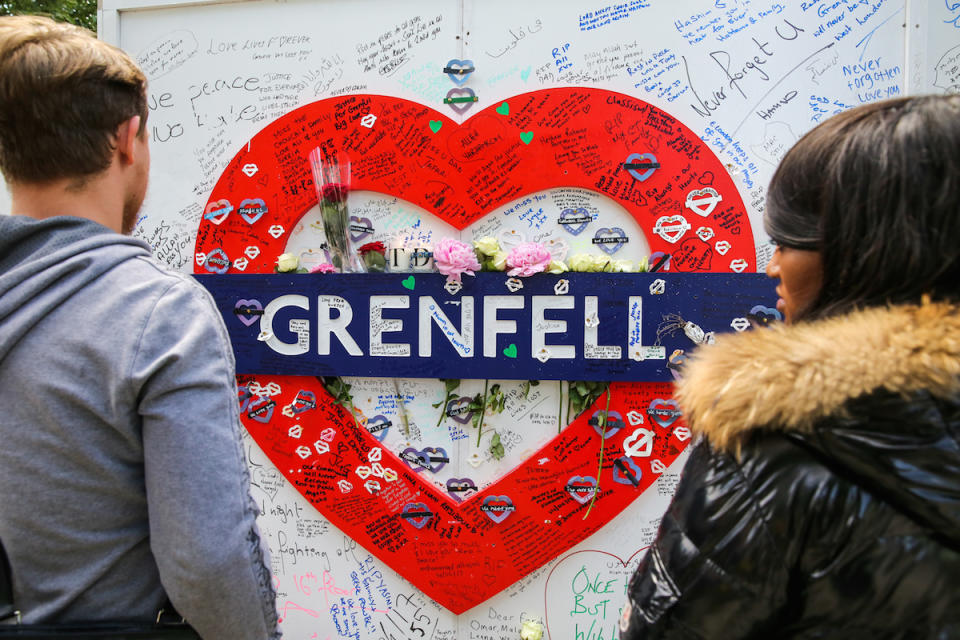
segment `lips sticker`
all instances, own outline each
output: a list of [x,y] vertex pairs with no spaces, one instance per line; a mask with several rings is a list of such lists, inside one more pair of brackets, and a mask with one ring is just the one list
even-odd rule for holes
[[[612,461],[631,432],[618,423],[588,424],[603,405],[601,400],[573,421],[491,485],[452,493],[446,483],[451,466],[490,465],[489,453],[472,445],[434,475],[437,452],[418,440],[389,449],[368,429],[390,421],[375,415],[360,427],[311,377],[242,376],[241,383],[277,381],[288,391],[272,399],[280,406],[290,406],[298,390],[312,390],[316,396],[318,410],[300,414],[301,438],[287,436],[293,419],[281,416],[267,424],[242,414],[243,425],[280,474],[333,525],[450,611],[460,613],[480,604],[604,526],[652,485],[652,457],[632,460],[642,473],[620,458],[628,473]],[[692,163],[685,152],[664,144],[652,151],[664,167],[678,167],[678,171],[655,171],[643,181],[624,170],[624,148],[601,142],[595,155],[558,162],[563,149],[582,149],[582,139],[604,141],[603,123],[619,115],[636,119],[638,134],[654,134],[639,113],[668,117],[656,107],[635,98],[595,88],[546,89],[521,96],[508,96],[470,112],[463,125],[427,106],[388,96],[352,95],[321,100],[284,114],[242,145],[213,188],[206,206],[250,197],[236,191],[251,182],[240,170],[246,164],[257,163],[259,176],[272,176],[257,196],[284,206],[270,208],[271,224],[253,227],[239,216],[227,216],[215,230],[202,218],[194,252],[207,254],[218,248],[230,255],[242,255],[247,246],[257,245],[262,252],[246,271],[272,272],[274,258],[286,251],[287,233],[317,202],[315,191],[276,176],[309,176],[309,168],[285,149],[274,146],[278,131],[287,130],[297,139],[328,140],[335,149],[363,141],[365,156],[408,159],[402,180],[376,163],[355,163],[351,187],[408,201],[456,229],[464,229],[489,215],[494,217],[520,199],[557,189],[589,189],[608,199],[639,223],[651,254],[674,253],[689,228],[684,207],[685,191],[677,187],[679,169]],[[674,120],[673,133],[685,150],[698,149],[693,170],[712,176],[711,187],[724,194],[724,220],[710,225],[716,234],[709,242],[730,241],[734,256],[755,256],[752,232],[736,187],[720,162],[694,132]],[[584,208],[581,201],[555,198],[543,229],[527,232],[541,240],[577,237],[577,251],[595,235],[593,220],[558,225],[563,210]],[[670,399],[667,384],[617,383],[611,386],[610,419],[632,411],[644,413],[652,399]],[[570,478],[594,475],[601,442],[597,433],[605,433],[607,456],[602,487],[586,520],[584,507],[563,490]],[[685,447],[667,430],[648,424],[654,433],[656,462],[665,469]],[[489,557],[501,568],[465,589],[462,578],[444,570],[454,562],[475,567]],[[360,99],[364,106],[343,130],[334,128],[335,114]],[[507,251],[526,238],[506,227],[490,231]],[[549,478],[549,488],[562,499],[548,505],[533,498],[548,485],[521,481],[538,476]],[[484,174],[478,169],[499,155],[504,170]],[[358,118],[369,112],[378,115],[374,130],[364,128]],[[411,447],[419,470],[397,456],[404,447]],[[374,447],[383,447],[383,462],[370,462],[366,455]],[[329,426],[339,434],[329,445],[318,436]],[[356,487],[346,497],[336,483],[344,477]],[[495,175],[497,181],[481,188],[477,175]],[[370,217],[374,227],[381,224],[376,216],[356,211],[357,218]],[[411,132],[425,140],[424,146],[409,144]],[[415,505],[406,511],[420,527],[400,516],[405,505]],[[543,526],[544,521],[563,518],[562,526]],[[533,529],[538,535],[520,540],[515,536]],[[368,466],[368,477],[360,478],[353,470]],[[317,454],[316,442],[327,444],[327,453]],[[437,197],[437,181],[444,183],[443,199]],[[563,114],[563,122],[546,117],[550,113]],[[410,276],[409,287],[423,288]],[[667,195],[655,201],[648,192]]]

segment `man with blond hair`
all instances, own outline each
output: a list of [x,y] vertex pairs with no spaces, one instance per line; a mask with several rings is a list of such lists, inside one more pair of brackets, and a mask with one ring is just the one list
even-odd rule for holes
[[42,17],[0,18],[0,168],[11,192],[12,216],[0,216],[0,498],[0,540],[9,557],[15,603],[27,623],[126,619],[152,621],[170,603],[203,638],[233,640],[279,638],[275,597],[267,552],[258,529],[241,442],[233,358],[224,326],[208,294],[188,277],[168,270],[152,259],[147,244],[129,237],[146,191],[149,162],[145,76],[127,55],[84,30]]

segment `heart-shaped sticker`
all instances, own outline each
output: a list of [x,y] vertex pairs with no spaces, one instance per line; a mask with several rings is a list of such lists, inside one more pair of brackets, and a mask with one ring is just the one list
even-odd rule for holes
[[479,491],[476,484],[471,478],[449,478],[446,482],[446,487],[447,491],[452,498],[458,502],[462,502]]
[[[651,153],[633,153],[627,157],[625,163],[629,174],[637,180],[642,182],[650,178],[659,167],[659,163],[655,155]],[[650,165],[645,168],[634,168],[628,166],[630,165],[638,165]]]
[[448,91],[446,95],[446,100],[449,107],[462,116],[475,105],[475,92],[469,88],[453,88]]
[[444,71],[453,83],[459,86],[464,85],[472,74],[475,68],[475,66],[472,60],[468,60],[450,59],[445,66]]
[[204,214],[205,219],[216,225],[221,224],[229,215],[233,210],[231,203],[225,199],[211,202],[206,206]]
[[580,504],[585,504],[591,500],[596,492],[597,486],[596,478],[584,476],[573,476],[567,482],[565,488],[569,495]]
[[359,242],[368,237],[373,235],[374,231],[373,224],[369,217],[364,217],[350,216],[350,223],[349,227],[350,233],[350,237],[353,242]]
[[316,396],[313,391],[307,390],[299,390],[291,406],[295,414],[300,414],[316,407]]
[[710,215],[721,200],[722,202],[722,197],[716,190],[711,187],[692,191],[687,194],[685,202],[686,207],[701,217],[706,217]]
[[600,410],[593,413],[588,422],[598,434],[605,438],[610,438],[621,429],[625,426],[622,416],[619,412],[611,410],[607,412],[605,423],[603,426],[600,423],[605,411]]
[[268,397],[260,396],[250,401],[247,408],[247,417],[258,422],[266,424],[271,420],[276,405],[275,401]]
[[592,241],[594,245],[597,245],[603,251],[609,255],[613,255],[622,248],[623,245],[630,241],[623,229],[619,227],[612,228],[601,228],[597,230]]
[[461,424],[467,424],[472,418],[474,413],[469,406],[472,401],[470,397],[463,396],[458,399],[451,400],[447,405],[445,411],[446,415],[455,421]]
[[648,404],[647,414],[651,421],[660,427],[667,428],[677,420],[682,414],[675,399],[665,400],[660,398],[656,398]]
[[579,235],[583,231],[584,231],[593,218],[589,211],[584,208],[565,208],[560,214],[558,222],[565,231],[575,236]]
[[235,304],[234,311],[238,320],[248,327],[259,321],[260,318],[263,314],[263,307],[261,302],[255,299],[248,300],[246,299],[239,299]]
[[418,529],[422,529],[434,515],[423,502],[418,502],[414,503],[409,503],[404,506],[401,513],[401,517],[407,522]]
[[653,443],[655,438],[654,432],[645,428],[638,428],[629,436],[623,441],[623,449],[626,456],[631,458],[636,457],[649,457],[652,452]]
[[491,520],[498,524],[504,521],[515,509],[513,502],[508,496],[502,495],[498,496],[488,496],[484,499],[480,508]]
[[203,265],[207,272],[218,274],[225,274],[231,265],[231,261],[227,255],[223,250],[218,248],[206,254],[205,260]]
[[252,225],[260,219],[267,211],[267,207],[265,201],[261,198],[245,199],[241,201],[238,209],[238,213],[243,220]]
[[368,433],[381,442],[384,440],[392,423],[387,417],[381,414],[377,414],[367,420],[365,427]]
[[635,487],[639,486],[642,475],[642,469],[635,463],[631,457],[624,456],[619,458],[615,461],[612,474],[614,482]]
[[691,229],[689,222],[682,215],[674,215],[670,216],[663,216],[657,219],[654,227],[653,232],[669,243],[673,244],[680,240],[687,231]]

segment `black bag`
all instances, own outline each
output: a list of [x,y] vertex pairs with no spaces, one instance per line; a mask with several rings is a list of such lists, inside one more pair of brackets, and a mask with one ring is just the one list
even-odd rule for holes
[[154,624],[141,621],[98,621],[55,624],[20,624],[20,612],[16,610],[13,599],[12,574],[4,548],[0,541],[0,639],[15,638],[26,640],[53,640],[69,638],[79,640],[199,640],[197,633],[178,616],[160,612]]

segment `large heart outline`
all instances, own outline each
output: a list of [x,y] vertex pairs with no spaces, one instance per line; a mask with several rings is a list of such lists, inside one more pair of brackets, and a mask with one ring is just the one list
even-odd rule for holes
[[[493,112],[499,103],[473,115],[461,125],[429,107],[386,96],[358,96],[320,101],[293,111],[258,133],[230,163],[211,194],[211,201],[264,197],[289,217],[275,219],[288,231],[317,202],[307,163],[283,164],[278,158],[304,157],[306,139],[325,139],[387,159],[397,170],[386,173],[360,163],[354,165],[354,188],[375,191],[409,200],[460,230],[515,197],[559,186],[584,188],[599,192],[623,206],[643,226],[651,251],[671,252],[672,246],[651,231],[650,206],[643,189],[663,190],[688,163],[685,154],[665,147],[657,153],[662,167],[642,185],[631,177],[623,181],[622,157],[612,148],[602,167],[567,162],[563,172],[541,170],[558,162],[548,141],[570,145],[561,132],[584,130],[587,137],[599,137],[604,115],[618,113],[642,123],[644,111],[657,109],[635,98],[600,89],[550,89],[510,98],[510,116]],[[379,477],[377,490],[364,489],[354,470],[367,464],[367,452],[379,443],[330,400],[323,388],[309,378],[274,378],[285,387],[315,391],[319,409],[301,422],[301,443],[288,442],[287,418],[278,412],[269,424],[244,419],[245,427],[283,475],[331,522],[435,600],[457,614],[480,603],[606,525],[660,476],[645,460],[639,485],[616,483],[612,474],[625,432],[607,435],[598,496],[588,519],[581,518],[586,507],[566,497],[564,510],[557,512],[539,504],[523,482],[545,457],[558,461],[550,473],[551,491],[565,493],[565,482],[572,476],[596,475],[601,437],[587,422],[599,405],[595,405],[519,466],[493,484],[458,504],[452,496],[426,481],[390,451],[382,466],[400,471],[395,483]],[[221,249],[236,256],[250,243],[249,226],[234,215],[217,227],[201,219],[195,251]],[[401,545],[384,538],[416,529],[401,521],[400,508],[388,509],[385,501],[401,485],[421,494],[419,498],[436,514]],[[613,384],[610,409],[621,412],[644,411],[652,398],[669,396],[669,388],[655,383]],[[472,188],[481,160],[499,154],[514,157],[527,171],[514,170],[497,193]],[[342,131],[322,128],[341,100],[361,100],[380,116],[372,130],[355,124]],[[535,129],[537,144],[523,144],[519,133],[530,128],[530,115],[519,106],[536,102],[548,113],[564,104],[579,103],[553,133],[544,127]],[[415,561],[417,544],[442,544],[464,573],[441,578]],[[261,253],[246,272],[271,273],[275,257],[283,252],[289,233],[258,238]],[[718,177],[713,187],[729,194],[744,227],[750,225],[735,188],[718,159],[708,152],[702,162]],[[687,446],[668,433],[658,434],[654,460],[660,472]],[[509,496],[516,510],[499,524],[477,507],[488,496]],[[266,187],[242,191],[241,168],[254,162],[271,179]],[[273,148],[271,135],[285,126],[304,130],[292,137],[286,155],[256,151]],[[736,256],[755,261],[751,236],[718,233],[718,239],[729,239]],[[394,136],[419,126],[425,144],[403,155]],[[345,496],[334,480],[352,480],[347,502],[363,505],[360,523],[344,509]],[[298,448],[318,440],[318,433],[333,427],[335,439],[321,448]],[[468,142],[467,130],[478,132],[484,153]],[[677,209],[683,202],[668,197],[655,205]],[[523,548],[522,561],[504,555],[507,548]],[[532,528],[538,535],[522,542],[514,538]],[[694,144],[701,144],[697,135],[677,124]],[[445,197],[439,200],[432,185],[442,184]],[[586,438],[592,444],[568,453]],[[438,160],[431,163],[420,162],[420,155]],[[278,406],[289,404],[293,397],[278,400]],[[266,382],[266,377],[240,379]]]

